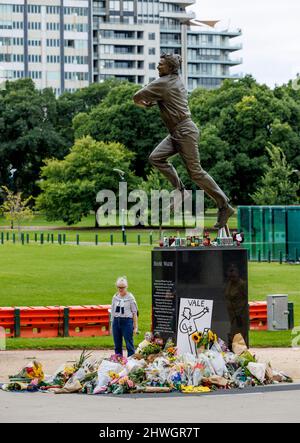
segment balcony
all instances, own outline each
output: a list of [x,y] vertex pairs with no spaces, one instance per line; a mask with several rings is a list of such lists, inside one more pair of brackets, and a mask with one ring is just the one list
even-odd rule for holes
[[209,73],[204,73],[188,72],[188,77],[193,78],[206,78],[225,79],[238,79],[243,77],[243,74],[241,73],[231,74],[217,75]]
[[242,58],[234,59],[235,60],[227,59],[213,59],[201,58],[201,56],[193,58],[188,57],[188,63],[194,63],[213,64],[221,64],[238,65],[243,63],[243,59]]
[[191,41],[190,42],[189,39],[187,44],[188,48],[192,48],[199,49],[197,48],[212,49],[217,49],[230,51],[234,51],[241,50],[243,47],[242,43],[233,45],[223,45],[219,43],[209,42],[211,43],[206,43],[199,41],[200,42]]
[[160,46],[169,47],[182,47],[181,42],[177,41],[168,40],[164,41],[166,40],[160,40]]
[[100,16],[106,15],[106,8],[97,7],[93,7],[93,15],[102,15]]
[[196,3],[196,0],[160,0],[161,3],[164,3],[175,4],[182,7],[186,7],[192,5]]
[[194,12],[190,11],[189,12],[183,11],[161,11],[160,13],[160,17],[165,18],[170,18],[179,20],[182,23],[188,22],[196,16]]
[[173,32],[180,33],[181,31],[181,26],[179,23],[178,25],[174,26],[176,25],[167,26],[165,25],[161,25],[160,30],[162,32]]

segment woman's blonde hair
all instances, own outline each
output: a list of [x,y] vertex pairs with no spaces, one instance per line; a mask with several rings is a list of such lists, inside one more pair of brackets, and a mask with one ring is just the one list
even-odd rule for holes
[[128,283],[127,278],[126,276],[120,276],[122,277],[118,277],[116,281],[116,284],[117,288],[120,284],[124,284],[124,286],[128,287]]

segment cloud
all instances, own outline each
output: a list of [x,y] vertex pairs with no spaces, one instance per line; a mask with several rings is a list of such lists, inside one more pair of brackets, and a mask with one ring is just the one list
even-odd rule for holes
[[252,74],[259,82],[266,83],[270,86],[285,83],[296,75],[300,62],[300,29],[299,25],[300,11],[300,2],[296,0],[253,0],[249,2],[243,2],[239,0],[198,0],[196,4],[188,9],[195,11],[198,19],[221,19],[219,26],[224,29],[230,24],[230,28],[241,28],[243,32],[241,39],[243,46],[243,50],[236,54],[243,57],[244,61],[243,65],[234,69],[233,72],[241,71]]

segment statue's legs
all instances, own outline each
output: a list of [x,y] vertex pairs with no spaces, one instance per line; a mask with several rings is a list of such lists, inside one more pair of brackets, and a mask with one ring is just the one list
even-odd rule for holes
[[178,176],[177,172],[173,165],[169,161],[168,163],[168,158],[178,153],[178,149],[173,142],[171,136],[169,135],[158,145],[150,155],[149,158],[150,163],[160,171],[171,183],[175,189],[183,190],[184,186],[182,182]]
[[187,121],[183,124],[178,126],[172,136],[172,140],[175,145],[178,146],[178,151],[182,158],[186,166],[188,172],[192,180],[214,200],[219,208],[226,207],[228,204],[229,199],[209,174],[201,166],[198,147],[199,131],[196,125],[191,121]]
[[199,131],[195,124],[190,120],[178,125],[175,131],[164,139],[154,150],[150,155],[149,160],[151,164],[161,171],[176,189],[182,190],[184,186],[172,164],[167,161],[169,157],[177,153],[181,155],[191,179],[213,199],[214,199],[219,209],[220,208],[228,206],[228,198],[208,173],[201,167],[198,148]]

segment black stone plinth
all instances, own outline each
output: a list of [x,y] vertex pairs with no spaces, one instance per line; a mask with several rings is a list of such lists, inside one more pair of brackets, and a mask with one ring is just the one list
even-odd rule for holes
[[159,333],[164,340],[171,338],[176,342],[179,307],[181,298],[188,298],[213,300],[213,308],[211,329],[231,347],[232,339],[235,334],[241,333],[248,345],[249,316],[248,311],[248,284],[247,261],[247,250],[239,247],[209,247],[177,248],[171,247],[169,248],[155,248],[152,252],[152,330]]

